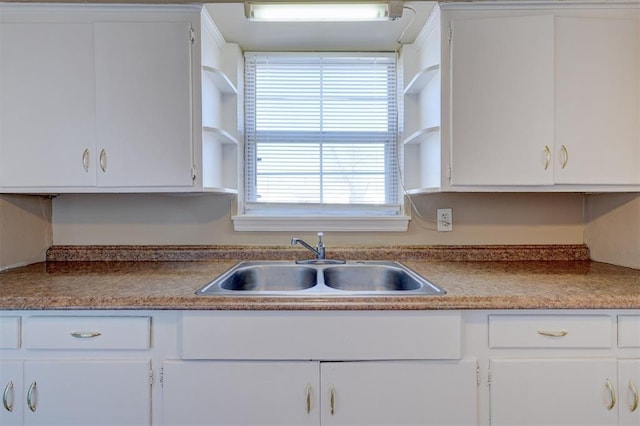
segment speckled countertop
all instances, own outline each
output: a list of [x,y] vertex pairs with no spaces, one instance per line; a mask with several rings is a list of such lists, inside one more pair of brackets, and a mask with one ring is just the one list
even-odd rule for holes
[[197,296],[194,292],[240,260],[257,259],[293,259],[302,257],[303,252],[277,248],[255,250],[222,248],[94,247],[55,247],[50,250],[47,262],[25,266],[0,273],[0,309],[170,309],[267,310],[290,309],[359,310],[486,309],[640,309],[640,270],[588,261],[588,250],[582,246],[538,246],[480,247],[465,248],[392,248],[360,250],[349,249],[335,250],[330,253],[357,254],[352,260],[399,260],[448,292],[443,296],[368,297],[269,297]]

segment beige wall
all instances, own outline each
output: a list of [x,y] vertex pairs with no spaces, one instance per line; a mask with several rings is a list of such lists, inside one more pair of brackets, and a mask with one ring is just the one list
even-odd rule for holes
[[[179,196],[144,194],[107,194],[81,195],[65,194],[54,199],[53,216],[54,245],[158,244],[249,245],[287,245],[293,233],[287,232],[234,232],[231,216],[235,210],[235,198],[227,195],[211,195]],[[327,245],[403,245],[478,244],[583,244],[583,196],[579,194],[529,193],[514,194],[466,193],[462,194],[438,194],[415,196],[414,200],[422,215],[431,220],[435,220],[436,208],[449,207],[453,209],[453,232],[435,232],[435,222],[422,220],[414,214],[408,232],[396,233],[327,233]],[[295,232],[296,236],[314,240],[314,232]]]
[[36,196],[12,195],[0,195],[0,270],[44,260],[47,248],[52,244],[52,228],[51,224],[52,204],[50,199]]
[[640,268],[640,194],[602,194],[586,195],[585,200],[585,241],[590,248],[592,259],[599,261],[636,268]]

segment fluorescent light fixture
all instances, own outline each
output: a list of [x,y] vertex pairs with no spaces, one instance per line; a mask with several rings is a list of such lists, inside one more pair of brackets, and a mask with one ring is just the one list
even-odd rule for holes
[[245,2],[245,14],[248,19],[255,21],[290,22],[345,21],[362,21],[395,20],[402,16],[403,6],[403,1],[388,1],[390,2],[354,3],[335,3],[327,2],[317,3],[303,2],[299,3],[279,2]]

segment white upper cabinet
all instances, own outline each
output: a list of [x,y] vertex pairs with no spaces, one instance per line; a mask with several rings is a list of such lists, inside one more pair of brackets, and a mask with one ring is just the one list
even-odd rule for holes
[[113,187],[139,186],[150,187],[192,186],[191,90],[191,24],[187,22],[99,22],[94,24],[95,52],[96,126],[97,133],[98,185]]
[[95,118],[93,72],[93,29],[91,24],[79,23],[68,23],[63,25],[55,23],[0,23],[0,186],[13,188],[47,186],[58,187],[87,186],[95,184],[96,170],[92,163],[95,159]]
[[554,183],[550,155],[553,136],[553,16],[524,16],[487,19],[467,19],[455,20],[451,23],[453,34],[451,60],[451,185],[542,185]]
[[192,84],[194,79],[193,64],[193,28],[199,28],[201,6],[141,6],[3,5],[0,27],[0,98],[0,190],[7,192],[160,192],[193,191],[195,168],[194,136]]
[[640,48],[640,26],[637,18],[608,18],[558,17],[556,21],[555,68],[555,111],[556,127],[555,182],[563,184],[640,184],[640,124],[639,105],[640,68],[639,64]]
[[[414,45],[404,46],[402,54],[406,81],[421,81],[420,64],[435,63],[433,51],[439,51],[440,66],[431,68],[437,87],[426,84],[405,86],[405,184],[410,192],[453,191],[632,191],[640,189],[640,15],[637,9],[609,8],[605,5],[556,7],[552,5],[526,9],[515,4],[481,5],[446,4],[438,7]],[[435,30],[441,37],[432,36]]]

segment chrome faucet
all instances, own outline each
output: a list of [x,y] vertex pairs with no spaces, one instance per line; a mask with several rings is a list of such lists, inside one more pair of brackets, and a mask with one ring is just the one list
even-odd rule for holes
[[324,235],[322,231],[317,233],[318,238],[318,242],[315,249],[307,243],[301,239],[297,238],[291,238],[291,245],[294,246],[297,244],[299,244],[315,254],[317,260],[325,260],[325,246],[323,240]]

